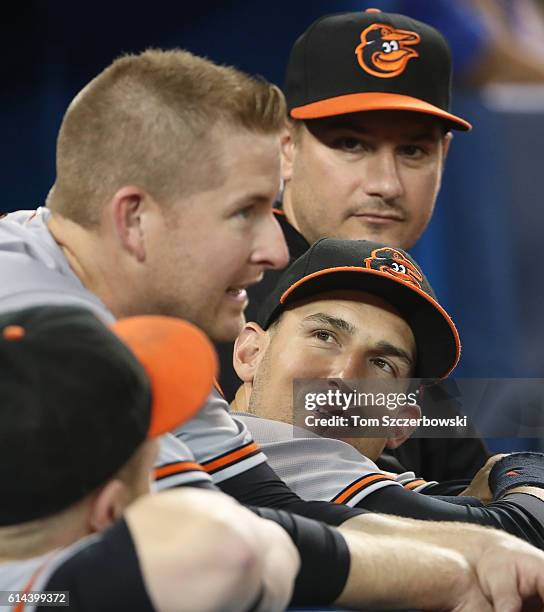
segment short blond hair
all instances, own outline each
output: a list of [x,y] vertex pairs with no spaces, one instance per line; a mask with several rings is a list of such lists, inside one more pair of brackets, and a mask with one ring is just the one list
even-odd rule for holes
[[124,185],[136,185],[146,190],[160,203],[168,203],[174,197],[189,193],[213,176],[213,139],[215,127],[224,126],[267,134],[279,132],[285,124],[286,112],[284,97],[278,88],[262,79],[250,76],[232,67],[221,66],[183,50],[149,50],[137,55],[127,55],[118,59],[88,84],[74,99],[65,113],[57,141],[57,177],[46,204],[53,210],[86,227],[97,225],[103,205]]

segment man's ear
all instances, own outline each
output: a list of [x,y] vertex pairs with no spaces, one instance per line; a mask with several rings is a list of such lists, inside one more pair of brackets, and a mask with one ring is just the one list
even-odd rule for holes
[[235,341],[233,356],[233,363],[235,371],[241,380],[245,383],[252,383],[260,362],[269,343],[269,336],[256,322],[247,322]]
[[[386,442],[386,448],[393,449],[397,448],[403,444],[411,435],[418,425],[409,425],[405,426],[401,424],[401,425],[393,427],[391,433]],[[406,405],[400,407],[398,411],[395,415],[395,418],[404,419],[419,419],[421,416],[421,408],[417,405]]]
[[450,131],[445,134],[442,143],[442,161],[443,169],[445,164],[449,150],[451,142],[453,138],[453,133]]
[[145,203],[149,198],[145,191],[135,186],[124,186],[116,192],[111,201],[110,206],[110,212],[113,217],[114,225],[117,237],[123,248],[140,262],[145,260],[145,245],[142,216]]
[[296,137],[295,133],[295,128],[291,122],[289,122],[288,127],[282,132],[280,141],[281,145],[281,174],[283,181],[289,181],[292,176],[296,145],[295,142]]
[[117,479],[111,480],[96,493],[90,509],[90,513],[88,519],[89,527],[92,532],[100,532],[106,529],[120,518],[129,501],[129,493],[125,484],[121,481]]

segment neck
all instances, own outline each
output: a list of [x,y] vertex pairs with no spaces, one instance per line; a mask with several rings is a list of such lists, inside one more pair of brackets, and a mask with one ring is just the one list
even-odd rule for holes
[[118,267],[120,263],[118,253],[114,253],[109,247],[110,242],[106,237],[101,235],[101,228],[88,229],[58,214],[52,214],[48,224],[48,229],[56,242],[62,250],[72,270],[87,290],[95,294],[116,317],[125,316],[126,309],[123,304],[123,296],[128,294],[123,289],[125,276]]
[[0,528],[0,563],[6,563],[11,561],[22,560],[40,556],[57,549],[66,547],[90,534],[90,530],[86,527],[87,523],[86,517],[88,512],[87,508],[78,506],[48,518],[17,525]]

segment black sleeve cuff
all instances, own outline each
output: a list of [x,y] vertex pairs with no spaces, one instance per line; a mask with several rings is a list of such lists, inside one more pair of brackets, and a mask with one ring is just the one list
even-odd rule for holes
[[[54,572],[44,589],[52,591],[69,591],[70,603],[69,610],[79,612],[118,612],[122,610],[132,610],[140,612],[153,612],[154,609],[144,585],[136,552],[126,521],[120,520],[97,539],[68,559]],[[50,607],[39,607],[37,612],[50,612]]]
[[301,558],[301,568],[297,577],[291,605],[307,606],[332,604],[343,591],[348,577],[350,566],[350,553],[344,538],[340,532],[322,523],[281,511],[268,508],[250,508],[262,518],[272,520],[280,525],[287,531],[297,548]]

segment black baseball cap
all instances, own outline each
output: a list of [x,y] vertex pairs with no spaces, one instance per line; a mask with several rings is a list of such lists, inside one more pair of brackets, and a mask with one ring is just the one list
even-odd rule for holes
[[458,332],[451,318],[437,301],[431,286],[419,266],[409,254],[402,250],[379,243],[362,240],[343,240],[332,238],[323,238],[312,245],[309,250],[294,262],[282,273],[274,290],[267,298],[260,310],[257,321],[265,330],[290,306],[301,300],[327,292],[338,290],[355,290],[369,293],[380,297],[397,309],[410,326],[415,338],[417,349],[417,358],[414,377],[435,379],[447,377],[457,364],[460,356],[460,341]]
[[74,307],[44,306],[0,315],[0,395],[2,399],[2,424],[0,428],[0,462],[4,494],[0,510],[0,525],[18,524],[53,514],[82,499],[114,475],[145,440],[166,433],[192,417],[204,403],[212,388],[217,365],[214,350],[202,332],[188,323],[174,318],[158,316],[142,316],[119,320],[110,329],[88,310]]
[[433,27],[403,15],[382,12],[376,9],[327,15],[314,22],[299,38],[293,46],[288,64],[284,89],[290,115],[294,119],[307,120],[363,111],[380,110],[396,110],[413,111],[435,116],[444,121],[448,129],[471,130],[470,123],[450,113],[452,67],[450,49],[444,37]]

